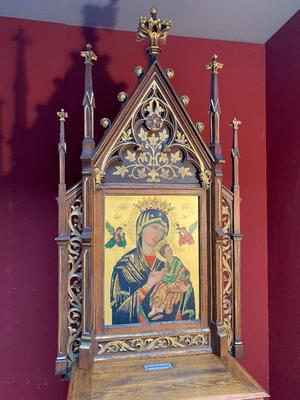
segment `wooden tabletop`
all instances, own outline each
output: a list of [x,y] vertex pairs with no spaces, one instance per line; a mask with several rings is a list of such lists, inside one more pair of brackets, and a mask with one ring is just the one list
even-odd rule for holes
[[[220,358],[212,354],[192,355],[160,357],[104,362],[99,362],[86,372],[75,367],[70,384],[68,400],[155,400],[168,400],[172,399],[189,400],[239,400],[262,399],[270,396],[256,383],[234,358],[228,356]],[[150,364],[171,363],[173,369],[165,369],[149,371],[145,371],[144,364]]]

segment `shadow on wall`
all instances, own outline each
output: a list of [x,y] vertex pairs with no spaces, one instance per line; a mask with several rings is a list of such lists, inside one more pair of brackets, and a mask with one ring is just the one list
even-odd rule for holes
[[[92,28],[82,28],[81,33],[82,40],[76,45],[76,52],[69,53],[66,47],[66,57],[71,59],[71,65],[62,78],[56,78],[51,90],[43,88],[43,82],[47,81],[47,63],[55,57],[52,47],[49,51],[46,42],[45,53],[36,55],[44,59],[45,70],[44,80],[39,73],[35,79],[28,80],[29,71],[35,71],[35,58],[28,57],[27,48],[43,41],[34,31],[39,23],[21,21],[12,22],[12,26],[24,26],[15,32],[7,46],[16,49],[15,61],[10,64],[15,71],[12,115],[14,119],[10,131],[1,129],[3,119],[8,118],[3,109],[6,93],[1,93],[0,104],[0,112],[1,152],[5,157],[1,164],[2,190],[1,204],[2,214],[1,228],[2,258],[2,275],[0,292],[3,315],[2,326],[2,334],[5,339],[0,343],[1,358],[7,360],[1,375],[2,397],[12,400],[33,399],[53,400],[66,399],[67,385],[61,382],[54,374],[56,352],[57,320],[57,251],[54,239],[57,234],[57,207],[54,199],[57,194],[58,170],[57,148],[59,137],[59,123],[55,112],[61,108],[66,108],[70,117],[66,125],[68,186],[80,179],[80,158],[83,127],[81,99],[83,98],[84,70],[83,60],[79,54],[87,42],[91,42],[98,59],[94,69],[94,92],[98,93],[97,110],[101,110],[101,115],[96,114],[95,123],[103,116],[113,119],[118,103],[111,100],[119,91],[126,90],[126,85],[121,82],[114,82],[108,71],[110,56],[101,53],[101,34]],[[86,4],[82,9],[84,25],[102,24],[106,20],[106,26],[113,28],[116,20],[118,0],[114,0],[104,7]],[[49,100],[33,109],[30,99],[31,91],[37,86],[45,98],[50,95]],[[69,30],[73,32],[76,28],[59,25],[58,29],[65,33]],[[35,115],[37,110],[37,116],[34,121],[29,123],[29,118]],[[27,22],[31,28],[28,33],[26,29]]]

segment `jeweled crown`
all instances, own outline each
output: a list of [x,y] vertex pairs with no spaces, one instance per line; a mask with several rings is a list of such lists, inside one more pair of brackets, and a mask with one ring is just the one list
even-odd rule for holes
[[157,209],[166,214],[174,209],[171,204],[168,201],[160,199],[156,197],[147,198],[144,198],[140,201],[133,205],[141,212],[142,212],[149,209]]

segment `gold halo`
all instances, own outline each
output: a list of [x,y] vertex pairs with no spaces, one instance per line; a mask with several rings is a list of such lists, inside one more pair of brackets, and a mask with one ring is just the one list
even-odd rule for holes
[[[142,211],[138,211],[138,209],[136,206],[136,201],[135,203],[131,203],[129,207],[131,209],[128,214],[128,220],[126,224],[126,232],[130,240],[136,243],[136,222],[138,217]],[[173,233],[173,229],[176,230],[176,226],[177,222],[176,215],[173,208],[168,211],[167,216],[169,220],[169,231],[167,236],[169,242],[173,244],[174,245],[175,243],[174,238],[170,238],[175,235]],[[145,198],[148,199],[152,197],[157,200],[158,196],[156,195],[152,196],[141,196],[141,200],[142,202]],[[162,195],[158,197],[160,197],[164,200],[164,195]],[[166,200],[167,202],[167,197]],[[163,239],[164,240],[167,238]]]

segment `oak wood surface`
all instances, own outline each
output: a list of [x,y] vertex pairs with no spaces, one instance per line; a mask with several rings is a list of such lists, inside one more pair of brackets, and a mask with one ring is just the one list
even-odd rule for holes
[[[220,358],[213,354],[201,354],[203,355],[157,357],[156,359],[142,358],[138,360],[112,361],[97,363],[88,371],[75,368],[72,375],[68,400],[89,400],[126,400],[130,399],[151,400],[159,397],[159,400],[167,400],[175,398],[183,400],[239,400],[262,399],[270,396],[259,386],[239,364],[235,359],[229,356]],[[174,367],[171,369],[146,372],[143,364],[154,363],[165,363],[170,362]],[[81,397],[73,397],[79,393]]]

